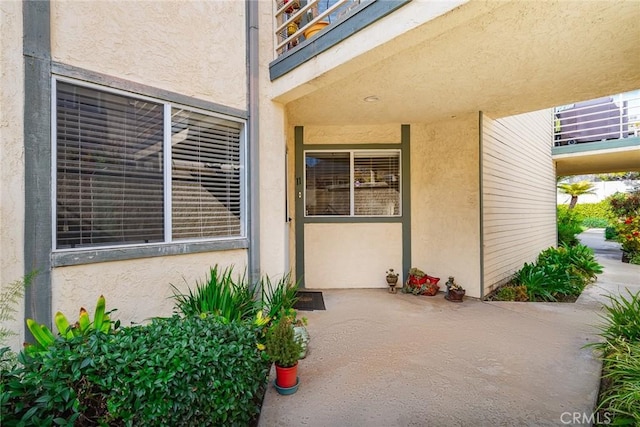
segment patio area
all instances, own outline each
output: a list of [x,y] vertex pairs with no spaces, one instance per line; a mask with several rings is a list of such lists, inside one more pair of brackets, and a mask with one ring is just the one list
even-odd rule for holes
[[272,386],[266,393],[259,426],[439,426],[584,425],[574,421],[574,413],[589,418],[596,402],[600,378],[600,363],[584,345],[596,339],[599,309],[605,293],[640,290],[640,266],[620,263],[599,230],[583,233],[583,241],[596,249],[596,255],[606,269],[596,283],[588,287],[575,304],[550,303],[484,302],[472,299],[456,304],[446,301],[442,292],[434,297],[415,296],[399,293],[394,295],[382,290],[323,290],[326,311],[300,312],[309,319],[308,329],[311,336],[309,355],[299,363],[300,386],[297,394],[280,397]]

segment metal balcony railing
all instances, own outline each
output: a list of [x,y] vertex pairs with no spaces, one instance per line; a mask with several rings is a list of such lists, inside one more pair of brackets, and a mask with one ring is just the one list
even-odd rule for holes
[[554,132],[555,146],[560,146],[611,140],[616,140],[640,136],[640,90],[624,93],[556,107],[554,111]]
[[342,20],[356,11],[361,4],[373,2],[377,0],[275,0],[275,17],[276,55],[279,56],[297,47],[302,42],[310,39],[326,27]]

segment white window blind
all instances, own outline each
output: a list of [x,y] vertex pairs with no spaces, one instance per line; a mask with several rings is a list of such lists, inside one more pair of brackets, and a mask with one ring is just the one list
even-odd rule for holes
[[400,189],[401,180],[400,171],[400,150],[385,149],[381,150],[325,151],[310,151],[305,153],[305,203],[307,216],[401,216]]
[[[162,165],[163,109],[161,104],[136,100],[119,95],[77,86],[58,81],[56,106],[57,156],[56,210],[57,248],[62,248],[154,242],[163,241],[163,170]],[[139,155],[153,146],[157,146],[152,155],[144,156]]]
[[353,153],[354,177],[354,216],[400,216],[400,152],[390,150],[381,150],[379,151],[367,151],[361,152],[357,151]]
[[172,234],[174,239],[209,238],[236,236],[241,233],[241,129],[240,124],[223,120],[191,111],[174,109],[172,115],[172,209],[173,219]]
[[[105,246],[112,246],[194,240],[244,237],[244,169],[243,137],[244,123],[203,111],[193,111],[167,103],[118,92],[74,84],[65,80],[56,80],[54,134],[56,139],[55,228],[56,249],[66,249]],[[165,186],[170,186],[171,203],[165,200]],[[165,122],[170,122],[171,133],[164,135]],[[171,166],[170,170],[164,170],[164,155]],[[171,224],[171,233],[165,233],[165,223]],[[163,153],[164,146],[171,147],[170,153]]]

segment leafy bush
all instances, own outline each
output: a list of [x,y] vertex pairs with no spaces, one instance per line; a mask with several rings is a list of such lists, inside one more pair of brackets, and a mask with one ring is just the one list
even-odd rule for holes
[[578,244],[578,240],[576,236],[583,231],[581,224],[582,218],[577,213],[572,210],[569,210],[558,208],[557,226],[558,230],[558,240],[559,244],[573,245]]
[[563,245],[558,248],[549,248],[541,252],[538,256],[536,263],[531,264],[525,263],[522,269],[516,273],[514,279],[515,283],[526,287],[529,300],[556,301],[559,297],[574,296],[579,296],[586,285],[602,272],[602,266],[596,262],[592,250],[584,245],[571,246]]
[[632,259],[640,252],[640,191],[625,194],[617,193],[608,198],[610,209],[616,222],[615,223],[618,241],[621,243],[622,250]]
[[587,228],[605,228],[609,225],[609,221],[607,218],[587,217],[582,220],[581,225],[582,227]]
[[515,288],[511,286],[502,286],[498,291],[496,295],[496,299],[500,301],[515,301]]
[[607,226],[605,229],[605,239],[608,240],[614,240],[616,239],[618,234],[617,233],[616,228],[611,226]]
[[56,341],[45,354],[25,360],[25,365],[2,373],[0,408],[3,415],[3,426],[22,425],[136,425],[155,426],[178,425],[247,425],[258,414],[261,395],[267,380],[268,366],[257,347],[258,330],[251,324],[237,322],[223,323],[213,316],[197,316],[185,318],[154,319],[150,325],[125,328],[112,335],[97,332],[88,336]]

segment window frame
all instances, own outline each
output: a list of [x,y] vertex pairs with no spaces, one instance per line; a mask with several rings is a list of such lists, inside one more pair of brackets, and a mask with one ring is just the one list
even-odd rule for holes
[[[149,96],[137,92],[115,88],[57,74],[51,75],[51,201],[52,266],[56,266],[164,255],[202,252],[215,250],[239,249],[248,247],[248,186],[247,119],[188,104],[167,99],[171,97]],[[157,103],[163,105],[163,192],[164,238],[163,242],[101,245],[68,248],[58,248],[57,235],[57,185],[58,174],[57,153],[58,149],[57,126],[57,103],[58,97],[57,82],[62,82],[76,86],[119,95],[132,99]],[[236,123],[240,126],[239,140],[240,164],[240,234],[235,236],[194,238],[174,240],[172,236],[172,146],[171,142],[172,130],[172,108],[189,111]],[[203,104],[198,100],[194,99],[194,104]]]
[[[403,218],[403,188],[404,176],[403,178],[402,148],[347,148],[343,149],[310,148],[303,150],[302,161],[304,169],[303,178],[303,210],[305,219],[326,219],[331,218],[354,219],[371,218],[390,219]],[[355,214],[355,162],[356,154],[377,153],[383,152],[397,153],[399,182],[398,189],[398,214],[386,215],[359,215]],[[307,211],[307,155],[311,153],[349,153],[349,207],[350,213],[347,215],[309,215]]]

